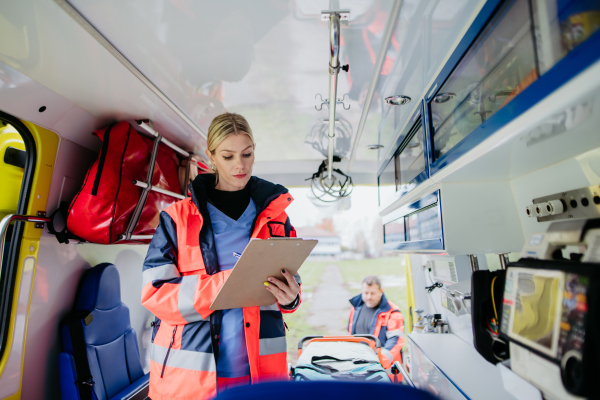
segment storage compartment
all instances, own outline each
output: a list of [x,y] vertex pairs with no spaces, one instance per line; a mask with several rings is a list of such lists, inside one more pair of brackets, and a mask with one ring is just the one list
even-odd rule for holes
[[467,136],[509,103],[558,62],[593,34],[600,26],[600,1],[595,0],[583,1],[512,0],[504,3],[496,12],[430,101],[432,145],[434,162],[448,153]]
[[495,182],[453,183],[436,185],[428,192],[417,200],[399,207],[383,216],[384,234],[384,249],[389,250],[416,253],[431,253],[453,255],[518,252],[523,248],[524,240],[517,209],[512,194],[509,181]]
[[440,192],[439,190],[409,205],[405,206],[393,213],[393,219],[384,224],[384,249],[389,250],[440,250],[444,249],[440,200]]
[[388,203],[392,200],[400,197],[412,190],[428,177],[426,157],[425,133],[420,108],[412,117],[411,124],[405,128],[404,132],[400,136],[398,140],[398,147],[391,158],[383,169],[378,178],[379,192],[379,205],[383,205]]
[[431,102],[433,150],[434,161],[444,155],[470,133],[509,102],[538,77],[535,56],[535,50],[528,0],[513,0],[503,5],[487,25],[442,86]]
[[409,191],[415,187],[426,178],[424,173],[426,169],[425,159],[424,132],[423,125],[420,118],[410,131],[405,140],[398,153],[395,157],[396,183],[396,191],[401,192],[401,195]]

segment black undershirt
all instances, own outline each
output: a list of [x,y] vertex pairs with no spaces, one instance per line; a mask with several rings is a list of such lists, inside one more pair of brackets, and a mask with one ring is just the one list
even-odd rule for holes
[[244,189],[236,191],[224,191],[211,187],[208,188],[208,197],[211,204],[230,218],[237,221],[247,208],[250,202],[250,192],[247,185]]
[[[246,210],[250,202],[250,192],[247,185],[244,189],[237,191],[222,191],[210,186],[207,191],[209,202],[219,210],[232,219],[237,221]],[[285,309],[290,310],[294,309],[298,306],[300,298],[298,294],[293,302],[287,305],[279,305]]]

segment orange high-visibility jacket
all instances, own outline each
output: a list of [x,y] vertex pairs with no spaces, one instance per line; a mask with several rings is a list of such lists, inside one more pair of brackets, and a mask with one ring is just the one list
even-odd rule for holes
[[[382,348],[381,348],[384,359],[383,367],[388,368],[396,361],[402,362],[401,350],[405,342],[404,335],[404,327],[403,316],[398,306],[388,300],[384,294],[373,318],[369,333],[379,338]],[[355,334],[354,329],[361,308],[365,305],[360,294],[349,300],[353,307],[350,313],[348,329],[350,334]]]
[[[218,359],[218,343],[222,317],[222,311],[210,311],[209,307],[232,270],[220,271],[212,228],[207,207],[206,187],[214,183],[214,175],[198,175],[189,187],[192,198],[182,200],[166,208],[160,215],[160,222],[151,242],[143,267],[143,277],[142,304],[156,316],[151,355],[150,386],[149,397],[154,400],[205,399],[215,396],[217,388],[216,363]],[[285,329],[282,314],[295,311],[281,308],[274,300],[273,306],[249,307],[243,309],[246,342],[252,382],[271,379],[287,379],[287,367]],[[293,200],[287,189],[252,176],[248,184],[251,196],[257,208],[257,215],[250,238],[266,239],[270,237],[296,237],[295,232],[284,210]],[[300,283],[299,276],[295,275],[296,280]]]

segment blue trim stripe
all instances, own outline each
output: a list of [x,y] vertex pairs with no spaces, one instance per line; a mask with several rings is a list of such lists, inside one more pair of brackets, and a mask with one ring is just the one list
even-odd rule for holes
[[170,215],[163,211],[159,214],[159,224],[154,234],[148,249],[143,265],[143,272],[151,268],[161,266],[167,264],[172,264],[177,265],[177,255],[178,251],[177,244],[177,232],[176,225]]
[[285,336],[285,326],[284,328],[282,313],[279,311],[260,311],[260,325],[259,338],[261,339],[283,337]]
[[181,348],[182,350],[186,350],[198,352],[209,353],[213,352],[211,341],[210,325],[209,321],[199,322],[200,323],[187,324],[183,326]]

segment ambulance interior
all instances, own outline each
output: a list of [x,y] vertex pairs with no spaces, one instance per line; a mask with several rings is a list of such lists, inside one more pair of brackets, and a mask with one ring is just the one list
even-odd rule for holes
[[[128,307],[131,327],[135,330],[141,368],[128,366],[114,374],[148,374],[153,315],[141,305],[142,267],[151,235],[125,236],[111,244],[60,240],[47,229],[51,214],[59,215],[55,230],[64,232],[59,209],[72,203],[102,150],[102,141],[91,133],[124,120],[143,137],[160,135],[181,160],[197,160],[197,173],[207,172],[206,137],[212,119],[223,112],[236,112],[248,118],[257,143],[253,175],[290,188],[310,188],[311,201],[339,210],[357,187],[376,189],[378,201],[369,205],[380,216],[383,252],[406,269],[406,296],[402,384],[422,389],[441,399],[578,399],[598,396],[593,380],[600,354],[600,306],[598,269],[600,256],[600,0],[225,0],[217,2],[182,0],[87,1],[83,0],[0,1],[0,219],[2,262],[0,272],[0,399],[56,399],[65,394],[60,375],[61,321],[73,309],[80,280],[89,269],[104,262],[114,264],[119,273],[121,301]],[[106,400],[114,397],[122,389],[107,376],[102,381]]]

